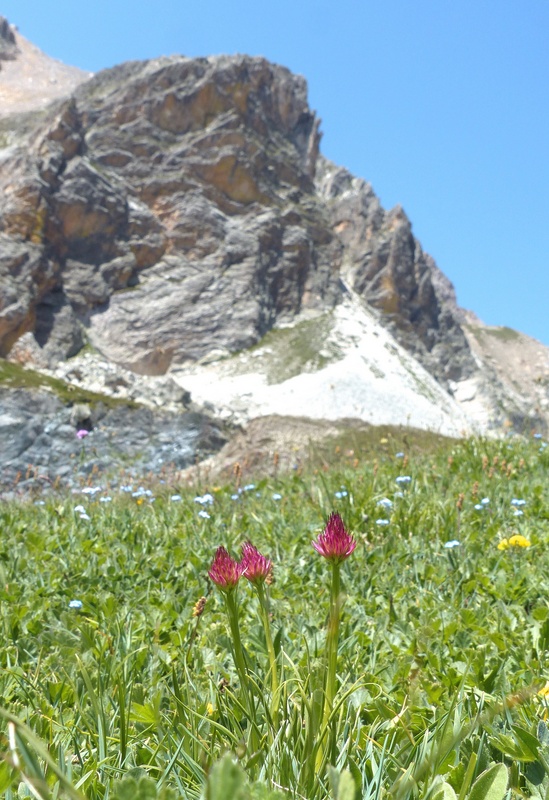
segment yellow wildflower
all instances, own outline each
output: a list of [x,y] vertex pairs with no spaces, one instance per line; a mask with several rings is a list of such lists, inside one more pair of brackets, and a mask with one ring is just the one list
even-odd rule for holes
[[516,534],[509,538],[509,545],[515,547],[520,547],[527,548],[531,546],[531,542],[521,534]]
[[210,701],[207,705],[206,709],[208,717],[209,716],[213,716],[215,710],[213,705]]
[[509,545],[509,541],[506,537],[498,543],[497,548],[499,550],[504,550],[508,549]]

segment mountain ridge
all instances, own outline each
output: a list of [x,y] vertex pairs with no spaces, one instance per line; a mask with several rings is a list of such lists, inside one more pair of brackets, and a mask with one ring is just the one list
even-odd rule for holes
[[[73,381],[104,388],[101,364],[139,374],[144,382],[164,374],[227,418],[235,399],[220,402],[217,386],[228,361],[261,344],[268,331],[288,328],[348,307],[352,295],[357,321],[366,309],[379,337],[387,341],[418,385],[435,382],[430,406],[432,427],[437,427],[441,408],[448,406],[448,431],[503,432],[506,428],[546,430],[548,421],[549,350],[521,334],[504,350],[495,348],[487,329],[458,307],[452,285],[413,235],[411,222],[400,207],[384,210],[370,185],[321,156],[319,120],[308,106],[305,79],[259,57],[221,56],[198,59],[173,56],[119,65],[94,76],[36,115],[4,117],[0,155],[0,354]],[[407,423],[390,415],[398,405],[380,374],[387,373],[388,348],[375,365],[356,342],[345,345],[364,354],[351,370],[357,379],[349,391],[365,392],[358,418],[368,419],[368,397],[387,422]],[[255,413],[277,415],[284,406],[262,405],[253,389],[240,391],[241,411],[233,419],[244,425]],[[511,374],[522,356],[507,361],[512,345],[522,351],[532,373],[523,387]],[[318,391],[330,396],[331,376],[305,362],[305,382],[319,381]],[[414,418],[424,400],[404,393]],[[326,419],[349,413],[325,408]],[[307,417],[307,402],[290,413]]]

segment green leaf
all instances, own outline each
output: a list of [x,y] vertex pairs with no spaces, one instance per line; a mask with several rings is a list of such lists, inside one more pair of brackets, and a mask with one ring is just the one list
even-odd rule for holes
[[148,777],[144,777],[139,780],[138,785],[138,794],[139,800],[156,800],[157,794],[155,781]]
[[491,741],[492,745],[494,746],[504,754],[515,761],[520,761],[527,762],[536,760],[536,755],[532,754],[529,747],[524,745],[518,736],[516,741],[510,736],[506,734],[500,734],[493,737]]
[[133,702],[131,706],[130,720],[143,724],[150,725],[155,725],[157,721],[157,717],[155,709],[150,705],[144,705],[134,702]]
[[137,796],[137,783],[132,777],[126,777],[122,780],[115,783],[113,800],[134,800]]
[[262,782],[255,782],[251,788],[251,795],[250,800],[287,800],[287,794],[272,789]]
[[457,800],[457,796],[454,790],[450,784],[446,782],[442,782],[435,792],[432,796],[432,800]]
[[354,800],[356,789],[355,783],[350,771],[346,770],[341,773],[339,785],[339,791],[337,800]]
[[4,759],[0,763],[0,793],[3,794],[6,789],[12,784],[12,771],[8,764]]
[[539,743],[538,739],[528,731],[514,724],[513,730],[521,744],[525,754],[530,754],[533,760],[537,759]]
[[333,800],[355,800],[356,786],[350,770],[345,770],[340,773],[336,768],[330,766],[329,771],[329,777],[333,798]]
[[503,764],[495,764],[479,776],[473,785],[469,795],[468,800],[503,800],[507,790],[508,780],[508,768]]
[[539,761],[535,761],[527,764],[524,770],[524,774],[528,781],[534,785],[539,786],[543,782],[545,775],[545,769],[543,765]]
[[357,764],[353,760],[349,758],[348,762],[349,768],[354,780],[355,786],[355,800],[360,800],[362,797],[362,774]]
[[248,800],[250,796],[249,788],[245,784],[246,781],[244,772],[239,765],[235,762],[230,754],[226,754],[223,758],[214,765],[208,778],[206,794],[207,800],[226,800],[231,797],[231,800]]

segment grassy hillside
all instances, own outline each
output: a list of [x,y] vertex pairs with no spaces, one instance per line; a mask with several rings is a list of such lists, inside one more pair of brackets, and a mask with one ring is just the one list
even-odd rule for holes
[[[449,443],[447,450],[426,456],[397,453],[384,445],[376,462],[360,454],[347,466],[242,485],[201,487],[199,495],[165,485],[121,487],[112,495],[103,486],[88,486],[81,494],[0,506],[2,533],[0,545],[2,748],[0,791],[4,797],[173,798],[308,798],[430,798],[434,800],[548,796],[549,787],[549,730],[546,725],[549,635],[548,485],[549,447],[534,437],[528,441]],[[235,590],[224,593],[207,575],[218,547],[223,545],[236,560],[247,540],[273,561],[272,581],[255,587],[241,575]],[[338,512],[357,547],[337,566],[312,548],[333,511]]]

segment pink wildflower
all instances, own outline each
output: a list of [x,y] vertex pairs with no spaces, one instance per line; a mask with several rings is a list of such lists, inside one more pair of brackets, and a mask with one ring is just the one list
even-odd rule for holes
[[208,574],[212,581],[223,591],[228,592],[235,588],[243,572],[243,566],[231,557],[224,547],[219,547],[216,552],[210,569]]
[[272,561],[260,553],[250,542],[246,542],[242,547],[242,552],[241,565],[243,568],[243,574],[251,583],[256,584],[262,583],[270,577],[272,569]]
[[353,552],[356,547],[356,542],[352,535],[346,531],[343,521],[338,513],[332,513],[326,525],[324,532],[320,534],[317,540],[312,541],[312,545],[317,552],[330,561],[336,564],[340,563],[348,557]]
[[76,432],[76,434],[77,438],[81,440],[88,436],[89,433],[90,432],[84,429],[81,429]]

